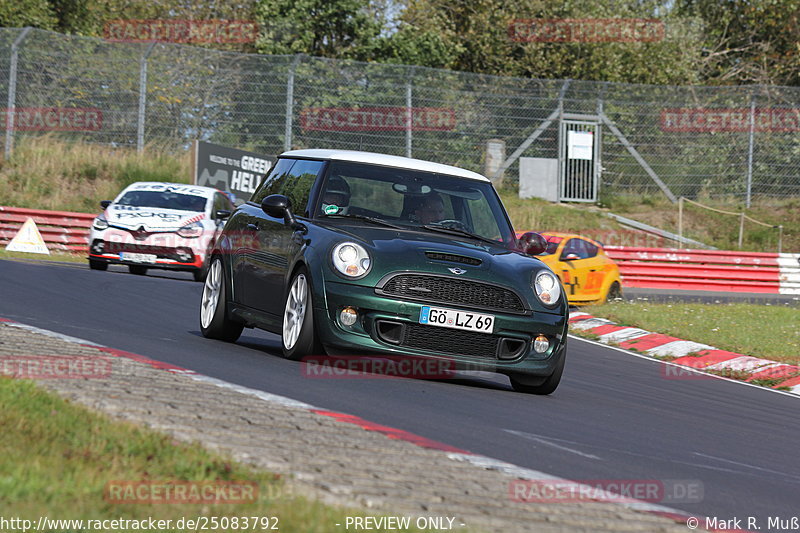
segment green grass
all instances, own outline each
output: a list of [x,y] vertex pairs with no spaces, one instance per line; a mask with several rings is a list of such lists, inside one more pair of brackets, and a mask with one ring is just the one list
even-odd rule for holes
[[[278,516],[280,531],[339,532],[346,516],[365,516],[362,512],[325,505],[287,492],[282,478],[267,472],[254,470],[222,456],[214,454],[195,444],[180,443],[167,436],[126,423],[115,421],[69,402],[26,381],[0,377],[0,474],[0,506],[6,518],[12,516],[35,520],[41,515],[54,519],[140,519],[148,517],[177,520],[182,517],[213,516]],[[108,482],[122,480],[238,481],[255,483],[258,488],[256,502],[241,504],[114,504],[104,499],[104,488]]]
[[65,262],[82,263],[87,264],[86,251],[79,253],[64,253],[51,251],[50,255],[21,252],[10,252],[0,247],[0,260],[4,259],[11,260],[22,260],[45,261]]
[[639,301],[611,302],[604,305],[587,307],[586,311],[593,315],[606,318],[622,325],[632,326],[713,346],[720,349],[792,364],[800,364],[800,310],[797,306],[781,305],[674,303],[651,303]]
[[[738,213],[744,211],[746,215],[758,221],[776,226],[783,225],[782,252],[800,252],[800,198],[771,199],[767,200],[755,198],[749,209],[745,209],[740,198],[709,199],[700,197],[697,201],[707,206],[724,211]],[[740,224],[740,217],[717,213],[685,202],[683,228],[685,236],[724,250],[737,250]],[[611,212],[678,234],[678,206],[661,197],[619,196],[606,198],[602,206]],[[742,249],[746,251],[778,252],[778,230],[762,226],[745,220]],[[670,242],[664,246],[678,246]]]
[[611,219],[601,215],[596,211],[567,204],[555,204],[539,199],[520,199],[516,191],[500,190],[500,196],[516,230],[550,231],[572,233],[582,233],[588,230],[592,233],[603,232],[624,231],[624,227]]
[[10,160],[0,159],[0,205],[56,210],[83,212],[97,212],[99,201],[113,199],[125,186],[137,181],[165,181],[188,182],[190,178],[190,153],[170,154],[149,147],[141,154],[130,148],[115,148],[75,142],[66,142],[50,136],[22,138],[16,144]]

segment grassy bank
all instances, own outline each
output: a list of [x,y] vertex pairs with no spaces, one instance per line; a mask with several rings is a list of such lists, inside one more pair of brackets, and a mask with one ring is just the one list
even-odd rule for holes
[[[339,532],[346,516],[365,516],[361,512],[329,506],[288,493],[281,478],[267,472],[254,470],[208,451],[200,446],[180,443],[164,435],[125,423],[117,422],[73,404],[39,388],[30,382],[0,377],[0,448],[4,456],[0,464],[0,507],[12,511],[14,516],[36,521],[41,515],[56,519],[141,519],[149,517],[175,521],[183,517],[215,516],[220,517],[279,517],[278,529],[284,531]],[[236,481],[255,485],[255,501],[246,503],[213,504],[115,503],[108,500],[104,491],[107,483],[127,480],[179,481],[200,482]],[[65,527],[58,530],[91,530]]]
[[[772,199],[766,201],[756,198],[749,209],[745,209],[740,199],[714,200],[700,197],[698,202],[714,209],[737,213],[744,211],[747,216],[773,226],[783,225],[782,252],[800,252],[800,198]],[[740,224],[740,217],[727,215],[686,203],[684,203],[683,234],[688,237],[724,250],[737,250]],[[661,197],[637,197],[610,197],[603,202],[605,210],[678,234],[678,206]],[[779,232],[776,228],[767,227],[745,220],[743,236],[742,249],[748,251],[777,252]]]
[[176,156],[149,149],[140,154],[134,149],[112,147],[79,143],[67,143],[48,136],[22,139],[16,143],[12,157],[7,161],[0,159],[0,205],[81,212],[99,212],[99,201],[113,198],[123,188],[133,182],[150,180],[188,182],[190,174],[190,154],[186,152]]
[[792,364],[800,364],[800,311],[796,306],[778,305],[732,304],[682,304],[651,303],[639,301],[621,301],[598,306],[587,307],[585,310],[593,315],[609,319],[621,325],[632,326],[705,344],[721,349]]

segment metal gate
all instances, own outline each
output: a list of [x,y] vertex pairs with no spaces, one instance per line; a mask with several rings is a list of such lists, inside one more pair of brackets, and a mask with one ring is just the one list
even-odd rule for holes
[[575,115],[564,114],[560,121],[559,136],[559,200],[574,202],[596,202],[598,197],[598,187],[601,168],[600,159],[600,136],[601,130],[598,117],[593,116]]

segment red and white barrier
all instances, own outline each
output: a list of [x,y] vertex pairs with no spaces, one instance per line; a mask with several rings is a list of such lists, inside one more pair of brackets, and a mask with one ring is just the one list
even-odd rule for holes
[[11,241],[28,218],[32,218],[36,224],[48,248],[52,250],[75,252],[87,252],[89,229],[96,214],[38,210],[32,209],[0,206],[0,246],[4,247]]
[[800,254],[787,254],[708,250],[689,250],[665,248],[644,248],[607,246],[606,250],[609,256],[619,264],[624,286],[630,287],[763,293],[800,294]]
[[[605,246],[606,252],[619,265],[624,287],[787,294],[800,294],[800,254],[727,251],[615,246]],[[4,246],[14,237],[28,217],[33,218],[48,248],[52,250],[83,252],[87,250],[89,229],[96,214],[39,210],[0,206],[0,246]]]

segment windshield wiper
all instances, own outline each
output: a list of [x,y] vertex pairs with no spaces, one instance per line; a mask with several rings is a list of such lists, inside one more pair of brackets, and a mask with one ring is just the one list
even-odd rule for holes
[[323,214],[322,216],[326,218],[350,218],[360,220],[364,220],[375,224],[393,228],[394,229],[405,229],[400,226],[398,226],[387,221],[381,219],[363,215],[349,214]]
[[458,228],[437,225],[427,224],[419,227],[429,230],[456,235],[464,236],[483,241],[497,246],[501,246],[501,243],[495,240]]

